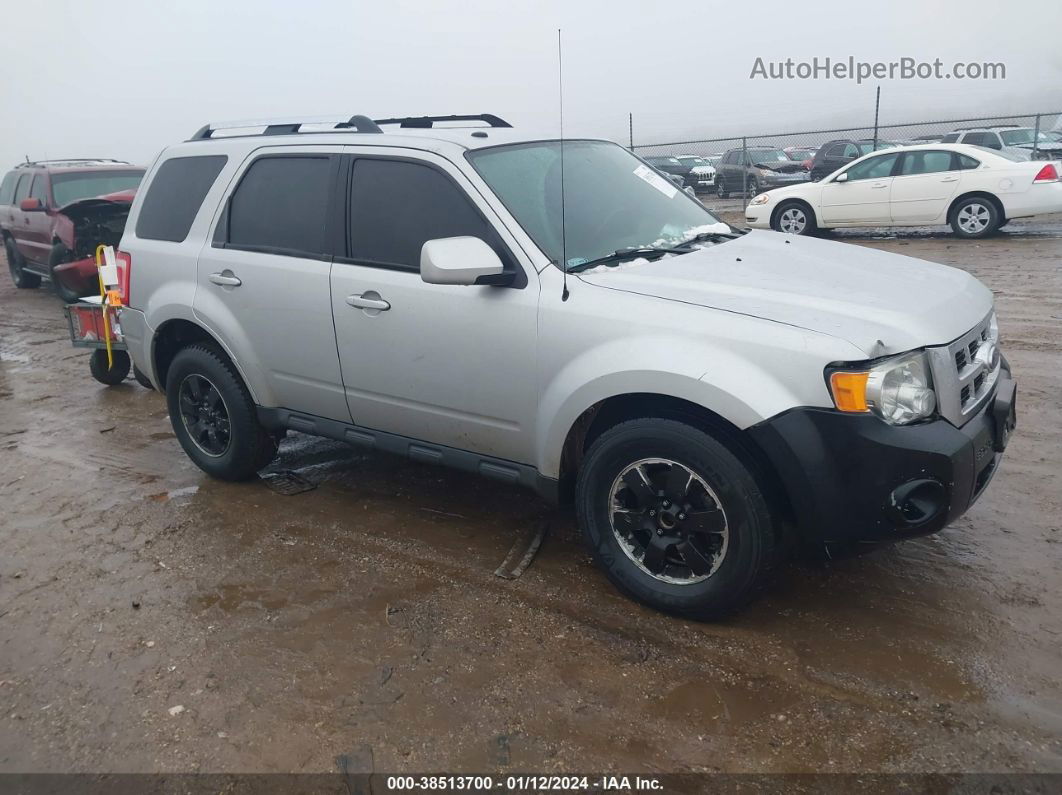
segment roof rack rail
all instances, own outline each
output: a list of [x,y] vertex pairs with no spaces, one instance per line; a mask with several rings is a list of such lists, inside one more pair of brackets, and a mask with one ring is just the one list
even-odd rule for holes
[[110,158],[60,158],[58,159],[48,159],[31,161],[27,160],[16,165],[15,168],[23,168],[65,164],[73,165],[91,163],[100,163],[130,165],[128,161],[121,160]]
[[[333,130],[352,130],[358,133],[381,133],[382,131],[373,120],[364,115],[356,114],[344,120],[328,119],[310,119],[289,121],[263,120],[234,121],[218,123],[207,123],[196,132],[188,141],[209,140],[214,137],[214,133],[223,130],[250,128],[262,128],[260,132],[246,134],[269,136],[301,133],[304,125],[332,125]],[[220,136],[223,137],[244,137],[244,135]]]
[[485,122],[489,126],[493,128],[511,128],[513,125],[493,114],[473,114],[471,115],[429,116],[411,117],[400,117],[374,120],[377,125],[385,125],[397,124],[403,128],[430,129],[435,122],[454,122],[477,121]]

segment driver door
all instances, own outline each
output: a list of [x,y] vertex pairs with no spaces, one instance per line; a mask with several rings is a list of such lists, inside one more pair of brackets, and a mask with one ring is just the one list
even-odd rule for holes
[[[423,153],[412,159],[407,152],[390,156],[378,149],[362,152],[351,147],[347,212],[347,256],[335,258],[331,273],[332,312],[347,404],[355,425],[526,464],[537,405],[536,375],[538,277],[488,205],[459,170],[443,158]],[[467,235],[483,238],[517,275],[511,287],[428,284],[420,278],[420,250],[427,240]]]
[[820,209],[823,221],[831,225],[847,225],[885,223],[891,222],[890,199],[893,182],[892,174],[899,156],[897,151],[874,156],[858,162],[825,184],[822,189]]

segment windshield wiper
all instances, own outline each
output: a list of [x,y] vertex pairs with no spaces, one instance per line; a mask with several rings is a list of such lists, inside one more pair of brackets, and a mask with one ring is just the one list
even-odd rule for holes
[[693,236],[683,241],[680,245],[685,253],[691,244],[702,242],[713,242],[717,243],[735,239],[746,232],[742,231],[737,231],[734,233],[710,232],[703,232]]
[[601,265],[614,266],[622,262],[640,258],[655,260],[667,254],[687,254],[689,249],[676,247],[641,247],[620,249],[611,253],[567,268],[567,273],[579,273]]

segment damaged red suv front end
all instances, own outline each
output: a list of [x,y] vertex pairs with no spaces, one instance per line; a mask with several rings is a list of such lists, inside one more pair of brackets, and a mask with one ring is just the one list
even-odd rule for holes
[[55,235],[67,250],[66,261],[52,267],[52,278],[59,280],[68,291],[83,295],[98,293],[99,287],[96,267],[95,252],[98,245],[110,245],[116,248],[121,238],[135,191],[128,190],[77,201],[56,210]]

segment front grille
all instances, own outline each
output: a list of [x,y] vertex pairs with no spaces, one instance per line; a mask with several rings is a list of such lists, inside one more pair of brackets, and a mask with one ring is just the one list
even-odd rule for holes
[[997,381],[1001,365],[1001,358],[998,353],[998,341],[995,329],[994,316],[991,312],[987,317],[965,334],[947,345],[927,348],[932,371],[940,414],[957,426],[961,425],[981,407],[990,396]]

